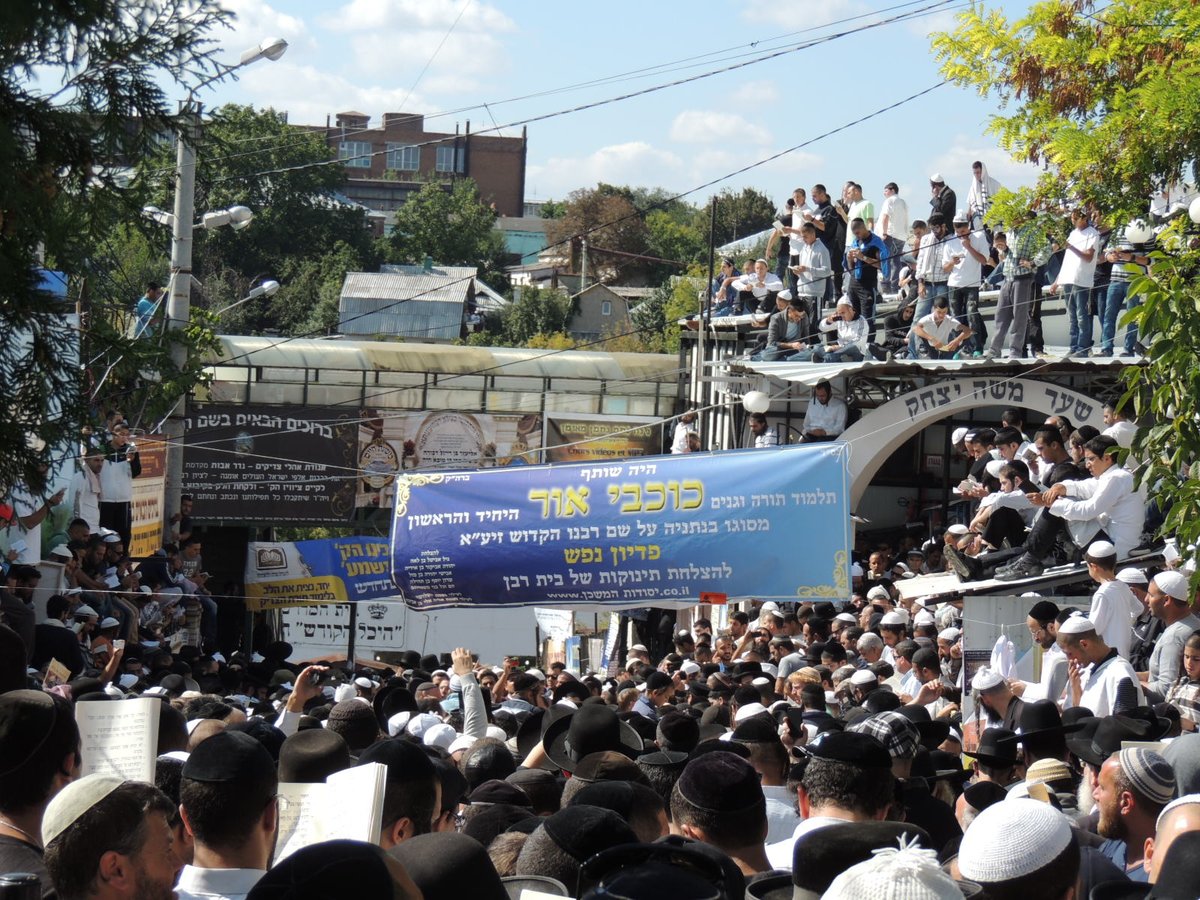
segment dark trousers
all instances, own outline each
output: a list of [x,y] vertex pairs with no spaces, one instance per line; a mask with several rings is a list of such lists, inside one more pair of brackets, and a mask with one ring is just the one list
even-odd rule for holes
[[868,322],[868,340],[873,340],[875,329],[875,318],[876,290],[874,286],[867,286],[852,277],[850,281],[849,297],[854,306],[856,313]]
[[1024,544],[1026,535],[1024,519],[1018,511],[1008,508],[1000,508],[993,510],[982,533],[983,540],[993,547],[1002,548],[1006,540],[1009,547],[1019,547]]
[[101,501],[99,505],[99,524],[103,527],[116,531],[120,536],[128,553],[131,542],[131,502],[107,502]]
[[973,335],[965,344],[964,351],[981,352],[986,348],[987,329],[979,309],[979,287],[972,287],[954,287],[949,290],[951,307],[954,317],[972,329]]

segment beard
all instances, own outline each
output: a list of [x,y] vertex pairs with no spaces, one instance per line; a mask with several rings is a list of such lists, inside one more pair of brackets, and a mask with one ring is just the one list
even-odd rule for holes
[[1090,816],[1096,804],[1093,796],[1092,789],[1085,774],[1085,776],[1080,781],[1077,791],[1077,809],[1080,816],[1085,817]]
[[1100,806],[1099,811],[1098,834],[1102,837],[1110,839],[1123,839],[1119,813],[1117,809],[1104,806]]
[[176,878],[168,880],[156,880],[143,870],[137,873],[137,875],[133,900],[177,900],[177,895],[173,889]]

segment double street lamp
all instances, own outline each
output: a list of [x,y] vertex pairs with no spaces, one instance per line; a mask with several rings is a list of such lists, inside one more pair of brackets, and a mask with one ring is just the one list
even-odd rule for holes
[[[195,99],[196,93],[205,86],[261,59],[278,60],[289,46],[283,38],[269,38],[243,52],[236,65],[220,67],[214,75],[191,88],[183,104],[184,122],[177,135],[174,210],[170,215],[158,209],[148,214],[160,213],[170,223],[172,230],[170,291],[167,304],[168,327],[175,329],[187,328],[190,320],[190,299],[192,264],[192,244],[195,209],[195,174],[196,160],[194,142],[200,119],[200,105]],[[167,422],[166,505],[168,510],[178,511],[182,486],[182,444],[187,401],[184,396],[176,406]],[[228,209],[204,214],[198,225],[206,230],[227,224],[236,229],[248,225],[253,213],[245,206],[233,206]],[[187,344],[176,342],[172,347],[172,361],[179,370],[185,369],[187,362]]]

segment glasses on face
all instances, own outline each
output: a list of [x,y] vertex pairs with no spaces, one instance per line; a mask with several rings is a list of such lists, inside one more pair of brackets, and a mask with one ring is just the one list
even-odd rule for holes
[[1083,460],[1085,465],[1090,465],[1099,461],[1099,458],[1095,456],[1090,456],[1085,454]]

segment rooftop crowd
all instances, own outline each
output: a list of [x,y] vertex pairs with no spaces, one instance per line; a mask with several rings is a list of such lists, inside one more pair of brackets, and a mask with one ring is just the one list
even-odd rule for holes
[[[750,359],[829,362],[904,359],[1029,358],[1046,354],[1042,325],[1042,305],[1061,296],[1070,322],[1069,356],[1135,356],[1141,349],[1136,324],[1117,335],[1121,311],[1138,306],[1139,297],[1128,290],[1135,277],[1148,271],[1155,246],[1155,230],[1141,221],[1126,225],[1108,221],[1095,206],[1064,211],[1063,226],[1048,235],[1031,214],[994,230],[987,217],[999,184],[979,161],[973,164],[964,203],[940,172],[930,175],[929,210],[911,209],[894,181],[882,186],[878,203],[864,197],[863,185],[847,180],[836,201],[823,184],[796,189],[776,218],[763,259],[725,257],[711,287],[710,317],[746,316],[766,330]],[[894,311],[884,317],[875,315],[885,298],[897,301]],[[980,310],[995,300],[991,334]]]

